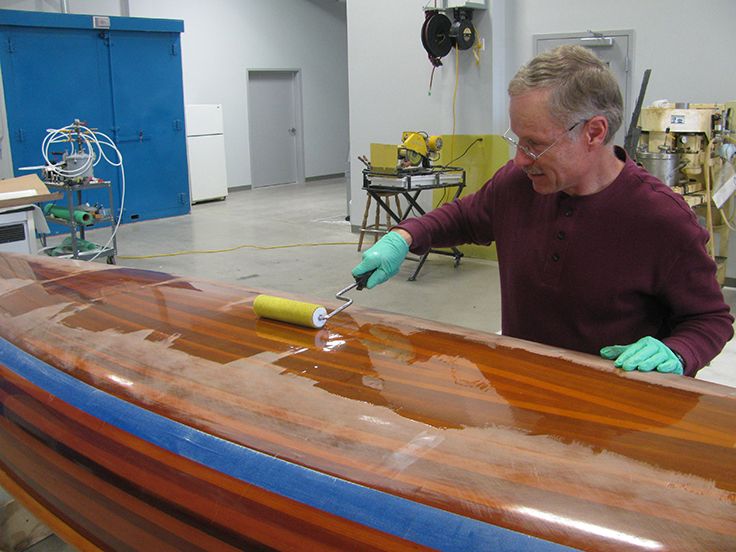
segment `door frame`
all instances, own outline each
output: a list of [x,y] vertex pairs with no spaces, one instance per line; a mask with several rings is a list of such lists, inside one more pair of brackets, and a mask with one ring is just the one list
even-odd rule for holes
[[[625,62],[625,82],[619,83],[624,103],[624,119],[616,137],[626,136],[633,113],[632,94],[632,82],[634,71],[635,32],[632,28],[627,30],[595,31],[564,33],[540,34],[533,35],[533,55],[540,53],[540,41],[552,39],[566,42],[572,45],[581,45],[589,48],[594,51],[599,48],[605,47],[605,41],[610,38],[627,38],[627,49]],[[622,140],[620,145],[624,145]]]
[[302,84],[302,78],[301,69],[295,68],[249,68],[247,71],[246,81],[247,91],[248,123],[249,157],[251,188],[264,186],[255,186],[253,182],[253,167],[251,141],[252,124],[250,98],[250,80],[251,73],[264,73],[264,72],[285,74],[290,72],[293,76],[294,117],[296,128],[295,152],[296,160],[296,182],[301,183],[306,182],[304,162],[304,146]]
[[2,69],[0,66],[0,179],[6,179],[15,177],[12,159],[12,142],[9,137],[4,88],[2,76]]

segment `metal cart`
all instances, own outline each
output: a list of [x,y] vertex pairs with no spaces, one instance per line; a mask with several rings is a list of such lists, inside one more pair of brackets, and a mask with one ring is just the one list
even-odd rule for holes
[[[45,218],[49,222],[68,227],[70,231],[72,256],[74,259],[89,260],[105,257],[108,264],[115,264],[115,257],[117,250],[115,231],[115,216],[112,190],[110,181],[94,181],[80,184],[53,182],[44,182],[48,189],[65,193],[67,207],[70,214],[70,220],[57,217],[46,214]],[[76,206],[82,203],[82,191],[107,187],[109,198],[109,208],[102,217],[93,219],[92,223],[86,224],[75,221],[73,215]],[[85,250],[80,248],[80,240],[85,240],[85,231],[89,226],[110,222],[111,230],[111,239],[109,244],[101,249]],[[45,247],[46,243],[45,235],[40,239]]]
[[[394,221],[400,223],[411,215],[412,211],[415,211],[422,216],[425,212],[417,200],[422,191],[456,187],[457,189],[451,201],[458,198],[465,186],[466,175],[464,169],[455,167],[430,168],[423,171],[411,171],[383,172],[367,169],[363,170],[363,188]],[[399,215],[384,201],[382,194],[395,193],[402,195],[407,201],[409,206],[405,213]],[[454,267],[458,266],[463,255],[456,247],[452,247],[450,252],[442,250],[430,250],[431,253],[454,256]],[[408,280],[414,281],[426,260],[429,252],[419,257],[419,263],[414,273]]]

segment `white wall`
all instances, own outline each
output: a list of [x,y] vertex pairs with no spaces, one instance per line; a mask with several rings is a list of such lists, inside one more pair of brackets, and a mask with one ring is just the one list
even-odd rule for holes
[[[427,5],[426,0],[347,0],[350,101],[351,187],[351,220],[355,225],[362,219],[366,195],[361,191],[363,166],[355,160],[361,155],[370,156],[370,143],[398,144],[404,131],[424,131],[431,135],[451,135],[454,127],[458,134],[488,134],[494,129],[493,102],[495,87],[504,80],[503,70],[506,51],[497,47],[498,64],[492,62],[494,44],[490,11],[477,11],[472,21],[480,37],[485,38],[485,50],[480,52],[480,65],[476,64],[472,50],[454,51],[442,59],[443,65],[435,70],[430,96],[429,89],[432,67],[421,41],[421,29],[425,18],[423,7]],[[457,96],[455,92],[456,69],[458,77]],[[453,152],[456,157],[463,152]]]
[[514,44],[510,78],[518,67],[532,55],[532,34],[634,29],[636,34],[632,96],[632,102],[638,97],[644,71],[652,69],[644,105],[658,99],[668,99],[672,102],[713,103],[736,99],[736,50],[733,46],[733,25],[736,20],[736,3],[732,0],[609,0],[605,2],[588,2],[580,0],[515,0],[507,3],[508,34],[513,38]]
[[[247,69],[300,69],[303,113],[304,171],[307,178],[344,173],[348,151],[348,133],[347,42],[344,4],[328,0],[207,0],[128,0],[131,17],[178,19],[184,20],[184,32],[181,38],[185,103],[223,104],[229,188],[251,184],[248,128]],[[68,0],[69,13],[79,14],[121,15],[121,3],[115,0]],[[59,12],[59,3],[42,0],[0,0],[0,8],[36,11]]]
[[[531,56],[533,34],[631,29],[636,32],[632,85],[633,100],[638,94],[644,69],[653,69],[645,102],[665,98],[671,101],[718,102],[736,99],[736,54],[731,35],[736,12],[734,0],[609,0],[601,3],[584,0],[488,0],[491,10],[476,13],[474,24],[487,46],[477,67],[471,51],[461,52],[458,66],[453,51],[435,73],[431,97],[427,93],[432,68],[419,38],[427,0],[347,0],[347,34],[342,2],[328,0],[129,0],[130,16],[184,19],[186,27],[182,37],[185,99],[189,103],[222,103],[226,119],[228,178],[231,187],[250,183],[246,90],[247,68],[303,68],[305,163],[307,177],[343,172],[350,139],[352,221],[361,221],[364,204],[358,155],[368,154],[370,142],[397,143],[404,130],[424,130],[432,134],[452,134],[456,66],[459,70],[454,128],[458,134],[501,133],[507,125],[505,85],[520,65]],[[70,12],[120,15],[121,3],[115,0],[68,0]],[[0,8],[58,11],[48,0],[0,0]],[[728,277],[736,277],[736,237],[732,238]],[[349,59],[349,126],[345,114],[348,109],[348,89],[345,74]]]
[[[487,13],[478,12],[474,21],[481,39],[486,38],[486,47],[480,67],[476,67],[470,52],[461,52],[455,130],[459,134],[499,134],[508,126],[506,84],[521,64],[532,56],[532,36],[536,34],[634,29],[635,33],[632,87],[632,102],[638,97],[644,69],[653,69],[644,103],[666,98],[673,102],[709,103],[736,100],[736,49],[732,45],[733,23],[736,19],[736,3],[732,0],[609,0],[605,2],[591,2],[587,0],[489,0],[490,9]],[[350,99],[350,131],[352,148],[351,219],[361,221],[364,204],[360,175],[362,167],[355,159],[357,155],[367,154],[370,142],[397,143],[404,129],[425,130],[433,134],[450,134],[452,130],[452,103],[455,85],[455,51],[444,59],[445,65],[436,72],[432,96],[426,96],[431,67],[421,43],[420,32],[427,0],[349,0],[347,8]],[[736,235],[730,239],[731,250],[728,277],[736,277]]]

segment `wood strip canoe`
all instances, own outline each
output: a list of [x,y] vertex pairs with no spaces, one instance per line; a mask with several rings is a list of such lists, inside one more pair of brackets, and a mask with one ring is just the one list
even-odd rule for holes
[[256,318],[251,305],[259,290],[123,267],[0,253],[0,483],[74,546],[84,551],[229,551],[233,550],[334,551],[510,550],[515,551],[736,551],[736,390],[669,374],[625,373],[598,358],[461,328],[350,306],[318,331]]

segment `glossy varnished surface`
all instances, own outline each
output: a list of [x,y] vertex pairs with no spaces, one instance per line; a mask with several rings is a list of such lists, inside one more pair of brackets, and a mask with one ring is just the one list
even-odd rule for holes
[[[626,374],[597,359],[462,329],[352,307],[331,319],[320,332],[255,318],[252,309],[254,290],[123,268],[7,255],[0,256],[0,336],[65,374],[163,418],[296,465],[468,519],[582,550],[736,550],[736,397],[731,389],[664,374]],[[44,478],[69,482],[69,493],[95,492],[133,526],[132,513],[142,502],[169,521],[151,522],[157,549],[186,549],[172,537],[182,525],[213,533],[206,518],[213,510],[220,544],[213,548],[198,534],[194,549],[264,549],[294,550],[288,539],[311,535],[315,549],[422,550],[399,536],[382,536],[335,513],[322,519],[299,513],[299,505],[220,473],[212,466],[197,466],[151,444],[126,437],[67,406],[55,404],[7,366],[2,368],[3,388],[2,463],[7,478],[48,508],[99,549],[133,550],[94,534],[94,514],[73,513],[63,497],[42,489]],[[89,424],[74,435],[90,435],[86,444],[65,436],[61,428]],[[183,496],[175,487],[188,478],[195,483]],[[253,529],[241,529],[241,515],[253,520]],[[146,478],[137,473],[140,465],[150,466]]]

